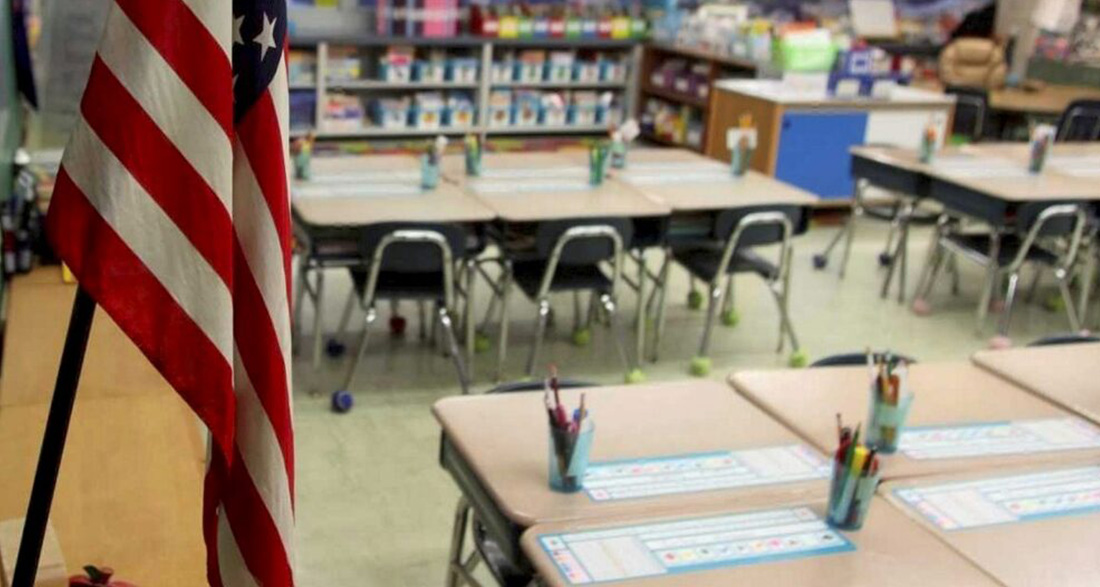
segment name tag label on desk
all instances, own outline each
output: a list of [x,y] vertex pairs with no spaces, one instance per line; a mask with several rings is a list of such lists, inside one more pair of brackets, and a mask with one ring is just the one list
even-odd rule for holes
[[421,172],[417,170],[363,170],[355,171],[324,173],[316,173],[308,180],[310,184],[332,184],[362,182],[380,182],[386,184],[412,182],[419,182],[421,178]]
[[553,193],[591,191],[595,188],[585,180],[559,180],[555,181],[522,182],[520,183],[484,181],[471,182],[471,186],[478,194],[497,197],[502,196],[536,193]]
[[730,175],[729,167],[715,161],[675,161],[669,162],[628,162],[625,171],[628,176],[635,173],[644,174],[652,174],[658,172],[687,172],[720,171],[725,172]]
[[831,466],[824,458],[805,445],[791,445],[748,450],[690,454],[666,457],[595,463],[589,463],[584,482],[585,491],[592,500],[602,502],[706,491],[729,490],[754,486],[801,482],[828,478]]
[[1085,467],[1063,470],[911,488],[896,489],[893,494],[943,531],[963,530],[993,525],[1031,521],[1053,517],[1100,512],[1100,467]]
[[292,192],[293,199],[374,198],[418,196],[426,193],[417,185],[406,183],[382,183],[380,184],[344,184],[308,185],[295,187]]
[[570,586],[694,572],[853,551],[856,547],[842,535],[830,528],[810,508],[798,507],[641,525],[539,536],[539,543]]
[[483,169],[479,177],[485,179],[527,179],[554,178],[571,175],[586,175],[588,172],[587,168],[578,166],[567,166],[565,167],[531,168],[489,169]]
[[1082,419],[1070,417],[1060,418],[967,424],[955,426],[912,427],[903,431],[899,445],[900,451],[909,458],[921,460],[1024,454],[1082,449],[1100,449],[1100,429]]
[[1100,157],[1093,155],[1063,155],[1050,157],[1047,163],[1048,167],[1060,173],[1076,177],[1100,177]]
[[1024,164],[997,158],[967,156],[963,155],[947,158],[935,159],[932,165],[936,170],[953,177],[964,178],[1001,178],[1005,179],[1027,177],[1033,177]]
[[697,183],[709,183],[732,182],[738,179],[727,169],[701,169],[684,172],[648,172],[641,173],[630,171],[624,174],[623,178],[626,182],[636,185],[651,185]]

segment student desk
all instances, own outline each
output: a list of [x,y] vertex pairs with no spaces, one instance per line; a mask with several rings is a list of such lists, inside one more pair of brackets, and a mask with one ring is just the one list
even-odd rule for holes
[[1058,117],[1074,101],[1087,99],[1096,100],[1100,99],[1100,89],[1093,87],[1072,86],[1048,84],[1040,89],[1032,91],[1022,88],[1006,88],[989,91],[989,105],[991,109],[1000,111],[1050,117]]
[[[725,509],[684,508],[675,517],[623,518],[611,520],[558,522],[536,525],[523,535],[522,546],[546,586],[557,587],[598,582],[595,577],[619,576],[619,562],[640,576],[648,566],[654,571],[646,577],[628,578],[613,584],[661,587],[726,587],[732,585],[750,585],[823,587],[830,586],[861,587],[990,586],[998,584],[881,498],[875,497],[863,529],[855,532],[832,531],[818,522],[824,517],[825,501],[782,504],[783,508],[767,509],[727,504]],[[772,515],[794,511],[805,512],[807,508],[816,516],[808,523],[824,536],[841,536],[851,544],[846,550],[788,557],[782,553],[799,535],[771,540],[761,539],[761,529],[751,535],[725,534],[726,542],[710,542],[694,548],[683,548],[657,543],[658,536],[648,535],[633,543],[628,539],[607,539],[584,542],[575,533],[672,522],[689,523],[694,519],[743,514]],[[726,543],[739,552],[780,550],[769,558],[725,566],[720,563],[695,562],[723,554]],[[581,552],[580,560],[588,562],[571,582],[548,553],[547,547],[558,547],[554,553],[568,564],[579,559],[573,553]],[[669,571],[665,562],[654,562],[648,552],[660,552],[659,561],[668,561],[668,556],[693,557],[687,564],[699,564],[694,572],[681,568]],[[630,560],[627,556],[640,550],[645,558]],[[621,555],[609,561],[611,552]],[[575,545],[573,549],[560,548],[564,545]]]
[[1093,466],[986,471],[980,474],[930,477],[885,483],[879,489],[880,493],[929,530],[941,541],[1000,582],[1010,587],[1051,586],[1092,586],[1100,584],[1100,557],[1096,554],[1100,540],[1100,514],[1097,509],[1100,472]]
[[[324,268],[359,265],[358,233],[361,228],[374,224],[395,222],[450,223],[475,223],[492,220],[493,212],[457,187],[441,180],[435,190],[420,189],[420,162],[412,156],[373,156],[366,157],[315,158],[311,163],[312,177],[309,181],[295,181],[292,187],[292,207],[297,237],[305,247],[305,253],[301,255],[295,306],[295,324],[299,326],[303,298],[308,294],[314,306],[314,340],[311,363],[315,371],[319,368],[322,349],[322,303],[324,288]],[[315,273],[314,283],[310,284],[306,274]]]
[[[548,485],[548,427],[543,392],[445,398],[434,405],[432,411],[442,428],[441,464],[450,474],[487,529],[512,560],[519,560],[519,538],[524,529],[536,524],[625,515],[641,515],[666,510],[677,512],[689,506],[720,506],[734,499],[746,504],[767,505],[784,498],[813,499],[825,496],[828,481],[823,477],[812,480],[733,489],[670,494],[654,497],[595,501],[585,493],[567,494],[553,492]],[[803,445],[798,437],[717,381],[683,382],[586,389],[587,402],[596,430],[590,462],[666,457],[696,453]],[[581,390],[562,390],[563,402],[570,406],[577,406]]]
[[[205,583],[205,551],[200,531],[205,449],[196,417],[101,308],[95,315],[50,517],[70,573],[76,573],[84,563],[106,564],[118,570],[117,577],[137,584],[188,587]],[[0,491],[0,520],[24,518],[76,286],[61,283],[59,267],[46,267],[12,279],[4,346],[6,354],[0,405],[0,463],[4,464]]]
[[[1000,423],[1050,421],[1062,422],[1095,434],[1097,428],[1063,410],[968,362],[915,364],[910,367],[910,386],[915,395],[908,417],[906,435],[918,427],[926,428],[921,433],[932,434],[932,428],[962,426],[989,426]],[[736,390],[765,411],[794,430],[821,451],[834,452],[837,444],[836,414],[840,413],[845,423],[852,426],[868,420],[869,376],[866,366],[747,372],[734,374],[730,379]],[[895,478],[1017,465],[1078,462],[1100,458],[1100,447],[1025,453],[1006,448],[1005,454],[946,458],[913,458],[907,454],[904,437],[897,453],[883,458],[884,478]],[[1012,437],[1020,431],[1001,430],[1001,434]],[[956,447],[975,447],[979,445],[958,443]]]
[[1095,422],[1100,424],[1100,343],[1084,343],[1041,347],[1007,349],[999,351],[980,351],[973,356],[974,363],[1007,380],[1048,400]]

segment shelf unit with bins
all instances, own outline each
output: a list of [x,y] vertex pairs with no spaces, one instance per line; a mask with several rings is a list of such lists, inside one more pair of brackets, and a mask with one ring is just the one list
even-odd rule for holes
[[[319,140],[376,139],[392,139],[475,133],[485,136],[528,135],[586,135],[603,133],[608,125],[603,121],[595,122],[586,119],[577,124],[496,126],[488,124],[490,113],[490,97],[493,91],[525,92],[529,91],[584,92],[614,92],[623,117],[634,111],[641,51],[640,41],[591,38],[552,39],[506,39],[471,37],[432,39],[359,37],[339,39],[327,38],[291,38],[292,51],[306,54],[306,62],[312,62],[312,79],[294,79],[295,72],[308,74],[310,68],[291,67],[292,137],[301,136],[312,130]],[[397,128],[366,126],[359,128],[343,128],[329,124],[325,116],[326,104],[332,94],[345,94],[367,98],[390,96],[411,96],[420,91],[460,92],[472,98],[476,120],[473,126],[428,128],[418,128],[410,124]],[[596,79],[523,80],[517,79],[493,81],[490,73],[494,62],[504,55],[532,51],[570,51],[585,55],[605,54],[615,56],[625,64],[626,74],[614,80]],[[418,59],[435,50],[477,59],[478,66],[475,79],[460,81],[418,81],[414,80],[390,81],[378,79],[377,59],[391,46],[412,47]],[[331,79],[330,59],[337,51],[341,56],[351,52],[360,58],[359,77],[355,79]],[[364,106],[364,120],[369,120],[369,113]]]
[[[765,66],[749,59],[721,55],[697,49],[662,43],[649,43],[644,47],[640,61],[638,80],[638,96],[635,113],[642,122],[642,136],[656,143],[690,148],[701,153],[706,143],[707,118],[710,111],[712,88],[717,80],[739,77],[756,77]],[[685,75],[678,80],[667,80],[662,84],[655,79],[669,76],[656,75],[663,64],[675,61],[686,62],[688,72],[699,70],[695,76]],[[675,111],[682,122],[678,133],[663,132],[652,123],[657,112],[669,113]]]

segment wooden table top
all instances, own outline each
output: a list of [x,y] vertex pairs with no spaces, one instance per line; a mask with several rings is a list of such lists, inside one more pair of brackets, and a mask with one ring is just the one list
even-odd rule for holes
[[850,148],[852,154],[907,171],[919,173],[1009,202],[1032,202],[1052,200],[1100,200],[1100,175],[1081,164],[1096,159],[1096,168],[1100,168],[1100,143],[1062,143],[1054,145],[1043,172],[1037,175],[1027,172],[1028,145],[1024,143],[988,143],[944,148],[940,150],[930,164],[921,163],[915,150],[896,147],[875,147],[861,146]]
[[[614,584],[660,587],[727,587],[731,585],[753,585],[819,587],[839,586],[852,587],[924,587],[932,585],[977,587],[998,584],[932,536],[883,499],[875,497],[864,526],[860,531],[842,533],[855,547],[855,551],[724,567],[706,571],[690,572],[615,582]],[[541,577],[549,586],[562,587],[569,585],[539,543],[539,536],[616,527],[650,522],[674,521],[691,517],[737,513],[761,509],[750,506],[726,504],[725,510],[684,509],[674,518],[631,518],[536,525],[523,534],[522,547]],[[809,505],[817,515],[824,517],[824,500]]]
[[[510,520],[523,527],[544,522],[647,513],[667,508],[676,509],[691,504],[723,504],[735,497],[739,503],[767,504],[791,494],[807,499],[825,495],[827,488],[825,480],[692,493],[683,493],[651,498],[593,501],[585,493],[565,494],[548,489],[548,427],[542,392],[445,398],[433,405],[433,413],[447,436],[503,512]],[[720,383],[709,380],[586,389],[588,405],[596,429],[590,462],[805,444],[795,435]],[[563,401],[571,406],[578,405],[580,390],[562,390]]]
[[[531,175],[542,176],[544,171],[569,167],[577,167],[572,171],[587,173],[587,158],[579,163],[573,162],[569,156],[557,151],[533,151],[529,152],[487,152],[482,155],[482,179],[503,180],[520,178]],[[465,173],[465,159],[463,154],[450,154],[443,158],[442,170],[446,178],[461,185],[469,179]],[[550,173],[549,177],[556,176]]]
[[610,170],[612,176],[657,201],[666,204],[675,212],[685,212],[730,209],[744,207],[778,205],[810,206],[818,202],[817,196],[769,176],[750,170],[742,177],[734,177],[728,165],[685,149],[636,149],[629,152],[626,169]]
[[[735,389],[778,420],[797,432],[808,442],[823,452],[835,452],[837,440],[835,414],[840,413],[847,424],[867,421],[869,400],[869,379],[866,367],[861,366],[735,373],[730,380]],[[969,362],[916,364],[910,367],[910,386],[915,395],[907,422],[910,427],[973,424],[1072,417],[1070,413]],[[896,478],[1018,465],[1077,462],[1100,459],[1099,449],[1080,449],[1025,454],[955,458],[913,459],[901,451],[883,458],[883,478]]]
[[1065,470],[1046,468],[1001,470],[979,474],[928,477],[887,483],[880,486],[879,492],[951,548],[1008,587],[1025,587],[1042,585],[1087,586],[1100,584],[1100,558],[1097,554],[1097,546],[1100,542],[1100,513],[1092,512],[945,531],[908,506],[894,492],[901,489],[1022,474],[1049,474]]
[[442,180],[434,190],[420,189],[420,163],[416,157],[409,155],[373,155],[349,157],[318,157],[312,161],[312,178],[308,181],[295,181],[292,187],[292,203],[298,218],[308,225],[323,227],[358,226],[389,222],[476,222],[492,220],[492,211],[454,185]]
[[992,90],[989,94],[989,103],[991,108],[995,110],[1010,111],[1032,114],[1056,116],[1061,114],[1072,101],[1086,99],[1100,99],[1100,88],[1080,86],[1074,86],[1047,84],[1041,90],[1031,91],[1021,88],[1006,88],[998,90]]
[[1092,421],[1100,424],[1100,342],[1042,347],[1009,349],[998,351],[980,351],[973,356],[974,363],[1010,381]]

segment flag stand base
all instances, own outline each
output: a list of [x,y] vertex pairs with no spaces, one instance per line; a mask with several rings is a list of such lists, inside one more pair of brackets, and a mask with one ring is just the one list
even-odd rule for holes
[[71,416],[96,306],[95,301],[82,287],[78,287],[74,302],[45,430],[14,571],[12,587],[33,587],[65,445]]

